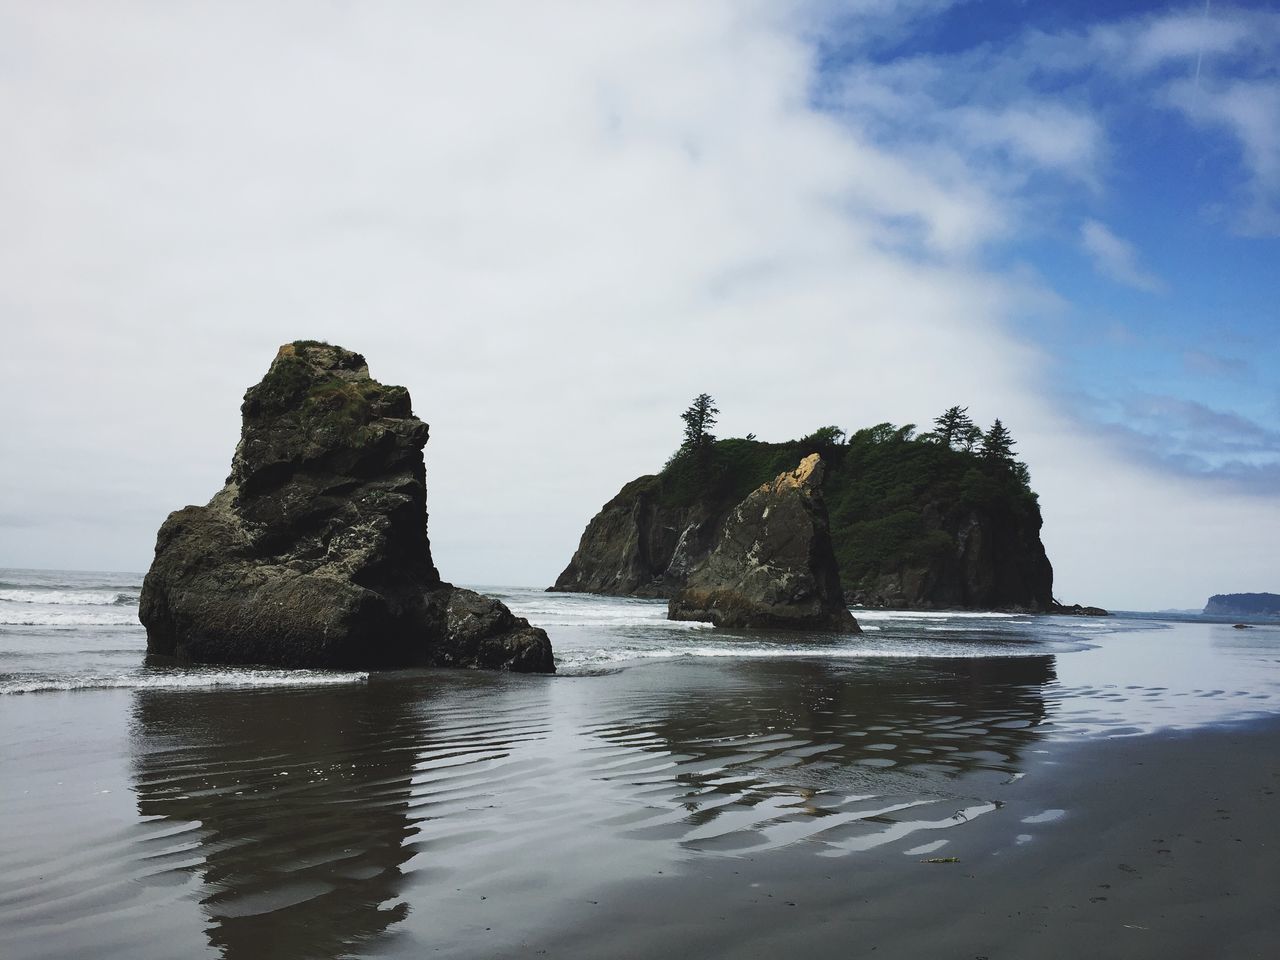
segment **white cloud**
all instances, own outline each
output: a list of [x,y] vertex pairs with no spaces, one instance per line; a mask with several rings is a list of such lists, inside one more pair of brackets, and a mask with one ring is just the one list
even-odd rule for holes
[[1027,163],[1096,185],[1104,138],[1100,124],[1092,115],[1082,110],[1042,101],[1028,101],[997,109],[962,107],[953,112],[956,129],[974,146],[1003,147]]
[[[1245,234],[1280,236],[1280,79],[1255,80],[1211,81],[1198,85],[1190,81],[1183,81],[1169,87],[1168,100],[1193,122],[1206,127],[1223,129],[1233,137],[1239,148],[1242,165],[1248,175],[1243,191],[1247,199],[1237,224]],[[1275,52],[1280,56],[1280,44]]]
[[1092,219],[1083,221],[1080,231],[1081,245],[1101,273],[1122,284],[1148,292],[1160,292],[1165,288],[1160,279],[1140,266],[1137,252],[1130,243],[1117,236],[1102,223]]
[[[279,343],[298,337],[325,338],[365,352],[377,378],[407,384],[433,435],[427,450],[433,544],[442,574],[462,582],[549,583],[567,560],[588,517],[628,479],[658,467],[679,440],[679,411],[703,389],[718,397],[724,434],[793,437],[824,423],[924,422],[954,402],[1011,424],[1044,494],[1046,534],[1064,598],[1158,606],[1188,605],[1252,554],[1239,538],[1215,539],[1244,508],[1235,501],[1167,491],[1159,518],[1089,499],[1094,486],[1138,492],[1158,482],[1083,438],[1044,394],[1045,358],[1008,331],[1008,318],[1047,301],[1047,290],[980,267],[983,250],[1020,230],[1016,185],[1044,169],[1073,172],[1095,163],[1104,146],[1086,113],[1018,99],[990,105],[921,142],[885,136],[871,116],[834,117],[810,104],[815,52],[791,8],[749,4],[157,4],[117,2],[0,3],[0,115],[10,136],[0,160],[0,403],[12,413],[0,435],[0,504],[24,521],[0,535],[0,564],[143,568],[165,512],[209,497],[227,473],[242,390],[261,376]],[[1137,575],[1153,529],[1173,516],[1199,518],[1180,553],[1187,570],[1172,580]],[[911,85],[871,78],[883,100],[912,97]],[[996,147],[1011,159],[989,176],[974,159]]]
[[1236,228],[1245,235],[1280,236],[1280,69],[1280,12],[1227,7],[1200,14],[1170,14],[1130,21],[1114,33],[1125,38],[1120,44],[1098,44],[1108,68],[1124,72],[1151,73],[1153,102],[1173,108],[1188,121],[1204,129],[1227,133],[1238,149],[1244,184],[1223,183],[1223,194],[1244,197],[1234,218]]
[[1126,68],[1141,71],[1156,69],[1172,61],[1199,61],[1206,55],[1210,57],[1233,53],[1249,42],[1251,35],[1250,24],[1243,20],[1209,16],[1202,12],[1168,14],[1132,23],[1134,34],[1132,40],[1124,45],[1122,61]]

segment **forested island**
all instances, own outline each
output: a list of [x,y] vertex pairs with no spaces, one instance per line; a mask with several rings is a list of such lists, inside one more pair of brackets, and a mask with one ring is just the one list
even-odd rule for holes
[[1206,615],[1237,617],[1260,616],[1280,616],[1280,594],[1268,593],[1237,593],[1211,596],[1202,612]]
[[755,489],[817,452],[825,467],[821,483],[842,587],[848,603],[875,607],[1047,610],[1053,608],[1052,568],[1040,539],[1041,515],[1027,466],[1014,456],[1015,439],[999,419],[983,430],[957,405],[938,415],[929,431],[919,432],[914,424],[882,423],[848,433],[838,426],[824,426],[797,440],[767,443],[754,437],[717,439],[712,432],[718,412],[713,398],[703,393],[684,411],[684,440],[659,473],[632,480],[589,522],[574,556],[551,590],[668,598],[683,588],[689,571],[707,557],[730,511]]

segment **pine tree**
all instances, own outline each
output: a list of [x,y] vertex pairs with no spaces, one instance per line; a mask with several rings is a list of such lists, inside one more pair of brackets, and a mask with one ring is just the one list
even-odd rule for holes
[[983,436],[980,453],[985,460],[1009,463],[1013,460],[1012,449],[1015,443],[1010,432],[997,418]]
[[682,445],[682,449],[695,449],[714,443],[715,437],[709,432],[716,422],[716,415],[720,412],[714,404],[714,400],[709,394],[703,393],[696,397],[691,405],[681,416],[686,425]]
[[973,421],[967,414],[967,407],[953,406],[934,420],[935,429],[934,434],[942,444],[951,447],[958,441],[962,443],[969,430],[975,427]]

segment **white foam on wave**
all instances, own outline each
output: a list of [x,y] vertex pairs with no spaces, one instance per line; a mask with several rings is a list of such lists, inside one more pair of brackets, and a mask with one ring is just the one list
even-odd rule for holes
[[43,626],[62,627],[85,626],[139,626],[137,607],[114,607],[106,609],[79,609],[69,610],[55,609],[51,610],[16,604],[12,606],[0,607],[0,625],[11,626]]
[[624,629],[629,628],[638,628],[683,631],[714,629],[712,624],[703,622],[636,619],[613,619],[609,618],[552,616],[535,616],[522,612],[512,611],[529,619],[531,623],[542,628],[565,627],[600,627]]
[[672,621],[667,619],[667,605],[665,601],[590,597],[585,599],[581,596],[527,599],[519,596],[506,595],[501,597],[515,615],[524,617],[537,626],[545,628],[563,627],[640,628],[653,628],[665,630],[694,630],[709,629],[711,624],[686,621]]
[[138,593],[112,589],[90,590],[18,589],[0,589],[0,601],[19,604],[96,606],[107,605],[137,605]]
[[875,609],[851,607],[851,611],[860,622],[864,620],[877,621],[946,621],[955,619],[982,620],[1010,620],[1029,617],[1030,614],[982,611],[927,611]]
[[1006,650],[987,646],[980,651],[956,645],[921,647],[772,645],[755,647],[742,645],[722,646],[702,645],[650,648],[620,647],[556,651],[557,668],[573,670],[582,667],[594,667],[646,660],[698,659],[781,660],[819,659],[861,660],[866,659],[917,659],[924,657],[943,659],[968,659],[978,656],[1020,655],[1024,652],[1012,649]]
[[336,673],[296,670],[234,669],[230,670],[126,673],[112,676],[86,676],[70,678],[28,677],[0,680],[0,695],[104,689],[162,689],[256,688],[346,685],[367,682],[368,673]]

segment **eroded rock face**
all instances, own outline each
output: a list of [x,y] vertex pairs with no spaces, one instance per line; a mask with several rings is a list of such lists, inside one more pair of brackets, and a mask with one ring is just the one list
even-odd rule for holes
[[424,449],[429,427],[413,415],[407,390],[371,380],[363,356],[328,344],[300,341],[282,347],[265,378],[245,394],[241,437],[225,487],[204,507],[189,506],[170,515],[158,533],[155,559],[144,581],[139,614],[148,634],[148,652],[194,662],[375,669],[431,665],[469,666],[544,672],[554,671],[549,638],[497,601],[443,583],[432,561],[427,531]]
[[659,478],[650,474],[628,484],[591,519],[568,566],[557,579],[552,591],[660,598],[667,598],[685,585],[689,569],[708,555],[727,507],[700,501],[688,506],[672,506],[661,503]]
[[859,632],[856,622],[844,604],[826,511],[819,491],[823,465],[817,453],[805,458],[796,470],[785,473],[749,494],[730,514],[708,558],[689,572],[687,586],[670,598],[668,610],[669,619],[706,621],[721,627],[766,627]]

